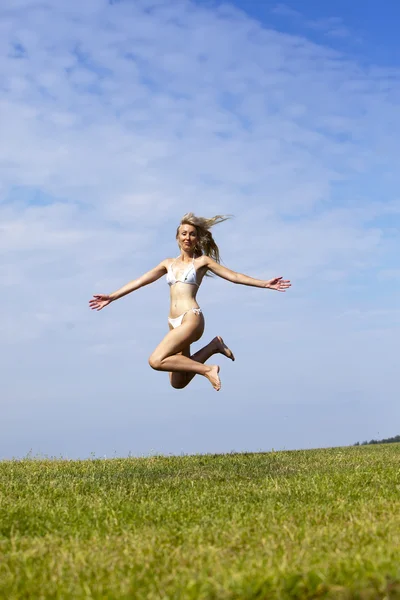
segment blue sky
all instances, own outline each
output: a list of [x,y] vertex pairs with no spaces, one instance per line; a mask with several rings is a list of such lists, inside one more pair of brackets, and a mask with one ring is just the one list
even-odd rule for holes
[[[19,0],[0,12],[1,46],[0,230],[2,295],[0,307],[2,406],[0,457],[23,456],[28,453],[70,457],[244,451],[337,445],[399,434],[398,357],[400,318],[399,216],[400,74],[395,26],[400,8],[393,3],[350,3],[196,2],[188,0],[60,2]],[[222,391],[215,393],[204,378],[196,378],[185,391],[170,389],[167,374],[152,372],[146,360],[167,330],[168,288],[162,280],[95,314],[86,307],[92,293],[113,291],[169,256],[176,256],[175,229],[182,215],[190,210],[205,216],[230,212],[236,217],[214,229],[225,265],[261,279],[282,275],[294,284],[288,294],[275,294],[214,279],[204,282],[198,298],[207,320],[203,343],[220,333],[235,352],[236,363],[221,360]]]
[[318,43],[325,44],[328,36],[330,45],[356,57],[362,62],[367,64],[371,61],[383,66],[398,66],[398,31],[397,24],[400,18],[400,7],[398,3],[386,0],[380,4],[372,0],[349,2],[345,0],[335,0],[335,2],[322,2],[318,0],[307,0],[277,3],[271,2],[261,2],[257,0],[237,0],[234,4],[249,16],[266,24],[291,34],[306,34],[308,38]]

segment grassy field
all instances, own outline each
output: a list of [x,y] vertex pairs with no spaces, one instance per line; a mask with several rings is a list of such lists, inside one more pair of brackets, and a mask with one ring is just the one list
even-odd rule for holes
[[0,463],[0,598],[10,600],[52,598],[91,599],[208,599],[223,600],[332,598],[337,599],[400,599],[400,444],[389,444],[346,448],[267,453],[72,461],[27,459]]

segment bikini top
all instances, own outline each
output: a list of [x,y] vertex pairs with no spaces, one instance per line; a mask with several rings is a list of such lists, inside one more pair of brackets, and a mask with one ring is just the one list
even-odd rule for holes
[[196,280],[197,276],[196,275],[196,270],[194,264],[194,256],[192,263],[188,268],[185,274],[183,279],[176,279],[172,269],[172,265],[174,264],[177,259],[174,260],[169,267],[167,272],[166,279],[169,286],[171,286],[178,282],[199,286]]

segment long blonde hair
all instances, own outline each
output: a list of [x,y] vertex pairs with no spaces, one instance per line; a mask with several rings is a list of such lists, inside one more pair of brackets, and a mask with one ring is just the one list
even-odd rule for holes
[[211,227],[230,218],[230,215],[217,215],[211,218],[198,217],[193,214],[195,213],[186,213],[182,218],[176,233],[176,238],[178,238],[180,225],[191,225],[195,227],[197,232],[198,240],[195,250],[195,255],[199,256],[204,255],[208,256],[220,264],[220,256],[219,249],[210,231]]

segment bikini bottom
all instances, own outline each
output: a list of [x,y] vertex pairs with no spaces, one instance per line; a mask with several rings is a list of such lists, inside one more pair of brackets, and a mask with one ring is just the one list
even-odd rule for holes
[[195,314],[200,315],[202,312],[200,308],[192,308],[190,309],[179,316],[175,318],[168,318],[168,321],[174,329],[180,326],[182,323],[184,317],[187,313],[192,312]]

